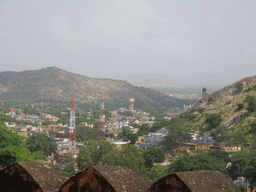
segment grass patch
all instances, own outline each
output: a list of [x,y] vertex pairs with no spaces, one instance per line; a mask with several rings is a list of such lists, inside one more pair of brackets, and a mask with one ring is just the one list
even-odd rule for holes
[[227,105],[231,104],[232,100],[229,101],[224,104],[225,105]]

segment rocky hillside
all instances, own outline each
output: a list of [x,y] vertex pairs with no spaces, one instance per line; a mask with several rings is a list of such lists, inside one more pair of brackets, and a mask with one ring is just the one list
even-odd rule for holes
[[88,77],[62,70],[55,67],[50,67],[36,70],[17,72],[0,72],[0,99],[11,99],[15,98],[24,99],[30,99],[40,101],[41,97],[42,89],[44,90],[44,99],[63,100],[70,100],[71,95],[72,96],[76,97],[76,101],[86,102],[99,99],[101,94],[104,93],[105,100],[127,100],[131,97],[135,98],[135,105],[143,109],[149,108],[154,109],[163,107],[167,108],[172,107],[181,107],[185,104],[191,104],[196,101],[186,100],[181,100],[167,96],[166,94],[146,88],[134,86],[125,81],[108,79],[100,79]]
[[211,135],[217,138],[221,141],[232,144],[241,144],[247,147],[256,147],[256,76],[243,79],[216,92],[208,96],[208,100],[204,100],[194,105],[193,107],[181,115],[185,118],[188,118],[191,123],[193,131],[199,131],[206,135]]

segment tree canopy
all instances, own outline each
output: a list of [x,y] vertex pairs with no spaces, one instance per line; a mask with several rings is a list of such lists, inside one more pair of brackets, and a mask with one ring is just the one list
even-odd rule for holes
[[225,163],[224,159],[219,159],[216,157],[210,156],[205,153],[200,153],[193,156],[183,156],[178,158],[173,162],[169,168],[169,172],[179,172],[190,171],[209,170],[215,170],[225,174],[227,173],[226,168],[226,161]]
[[54,154],[57,149],[57,145],[53,139],[53,138],[47,136],[47,135],[39,133],[34,133],[28,137],[27,141],[26,146],[31,152],[42,151],[47,155],[51,155],[53,152]]

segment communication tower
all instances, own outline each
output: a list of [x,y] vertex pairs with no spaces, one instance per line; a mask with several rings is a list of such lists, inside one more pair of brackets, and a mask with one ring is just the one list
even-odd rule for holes
[[75,97],[71,97],[71,102],[69,104],[71,105],[70,114],[70,119],[69,136],[69,148],[70,152],[73,152],[73,154],[76,150],[76,143],[75,126],[75,109],[76,111],[75,104]]

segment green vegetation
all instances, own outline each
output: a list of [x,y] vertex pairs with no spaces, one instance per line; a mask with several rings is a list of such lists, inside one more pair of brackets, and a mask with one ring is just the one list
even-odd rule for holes
[[250,130],[251,133],[256,134],[256,120],[255,120],[251,122],[250,127],[251,127]]
[[74,158],[72,153],[68,153],[66,154],[65,165],[66,167],[64,172],[62,172],[63,175],[67,177],[70,177],[75,174],[75,166],[76,160]]
[[231,100],[227,102],[224,104],[227,105],[231,104],[232,100]]
[[3,126],[4,122],[8,122],[12,120],[6,116],[0,115],[0,147],[1,145],[0,152],[0,167],[4,167],[8,165],[17,161],[33,161],[40,160],[45,158],[44,154],[40,155],[39,153],[30,154],[32,153],[26,148],[26,138],[17,134],[16,134],[14,129],[9,130],[9,129]]
[[210,135],[216,139],[218,141],[225,141],[227,136],[226,133],[227,135],[227,130],[228,130],[226,126],[222,125],[219,126],[214,129],[216,130],[211,130]]
[[161,163],[163,162],[165,158],[165,154],[163,150],[161,148],[157,148],[153,146],[154,147],[151,147],[145,150],[143,154],[143,158],[145,159],[145,167],[151,168],[151,166],[152,168],[154,163]]
[[244,107],[244,103],[238,103],[238,105],[236,106],[238,106],[237,110],[239,111],[243,109]]
[[220,172],[224,174],[224,175],[227,174],[226,165],[226,163],[223,158],[219,159],[217,157],[211,156],[206,153],[200,153],[193,156],[183,156],[176,159],[171,165],[168,170],[170,173],[175,172],[191,171],[208,170],[215,170]]
[[98,137],[95,132],[98,129],[92,129],[92,128],[81,125],[77,127],[76,128],[76,138],[78,142],[83,141],[87,141],[93,139],[93,140],[97,140],[98,138]]
[[40,151],[47,155],[52,155],[53,152],[54,154],[57,149],[57,146],[53,138],[47,136],[47,135],[39,133],[34,133],[28,137],[27,141],[26,146],[29,150],[29,151],[33,153],[34,152]]
[[241,93],[242,92],[244,88],[244,84],[242,83],[237,83],[235,86],[236,89],[237,87],[237,93]]
[[222,120],[222,118],[220,114],[218,113],[215,113],[211,114],[206,114],[206,118],[205,123],[209,124],[210,126],[210,128],[214,128],[220,125],[220,124]]
[[235,131],[237,132],[233,132],[229,137],[228,136],[226,142],[230,144],[236,144],[243,145],[247,144],[248,140],[246,135],[244,135],[246,134],[240,131]]
[[188,119],[190,121],[195,120],[197,116],[198,115],[188,112],[184,112],[186,113],[182,113],[180,116],[180,118]]
[[165,128],[168,130],[168,133],[165,139],[162,143],[165,149],[170,150],[176,147],[177,147],[177,143],[178,141],[182,141],[184,138],[184,134],[190,132],[191,128],[191,126],[188,122],[187,120],[178,118],[174,118],[169,121],[169,125]]
[[213,98],[215,97],[210,96],[208,100],[208,103],[213,103],[215,99]]
[[128,116],[133,117],[133,113],[130,111],[126,111],[122,112],[118,111],[118,114],[122,116]]
[[89,140],[88,144],[80,148],[78,156],[76,160],[79,169],[81,170],[87,167],[97,165],[110,165],[123,166],[131,169],[148,182],[151,183],[162,177],[166,175],[165,168],[159,168],[161,167],[156,168],[152,167],[154,163],[159,163],[164,161],[165,155],[163,150],[155,147],[151,147],[146,150],[142,149],[139,149],[133,145],[128,145],[121,149],[114,149],[110,143],[106,141],[102,140],[95,141]]
[[256,85],[255,85],[251,87],[250,87],[245,90],[244,89],[244,93],[249,92],[253,90],[256,90]]
[[137,134],[129,133],[127,136],[128,140],[130,140],[131,144],[135,144],[138,139],[138,138]]
[[[229,153],[224,151],[220,151],[216,151],[206,152],[200,152],[194,156],[183,156],[176,159],[170,166],[167,171],[169,174],[173,172],[191,171],[206,170],[215,170],[220,172],[225,175],[228,179],[234,180],[238,177],[245,177],[248,181],[252,182],[256,182],[256,151],[249,152],[245,151],[234,153],[230,158]],[[232,164],[228,165],[229,161]]]
[[201,115],[205,110],[205,108],[197,108],[196,111],[198,111]]

